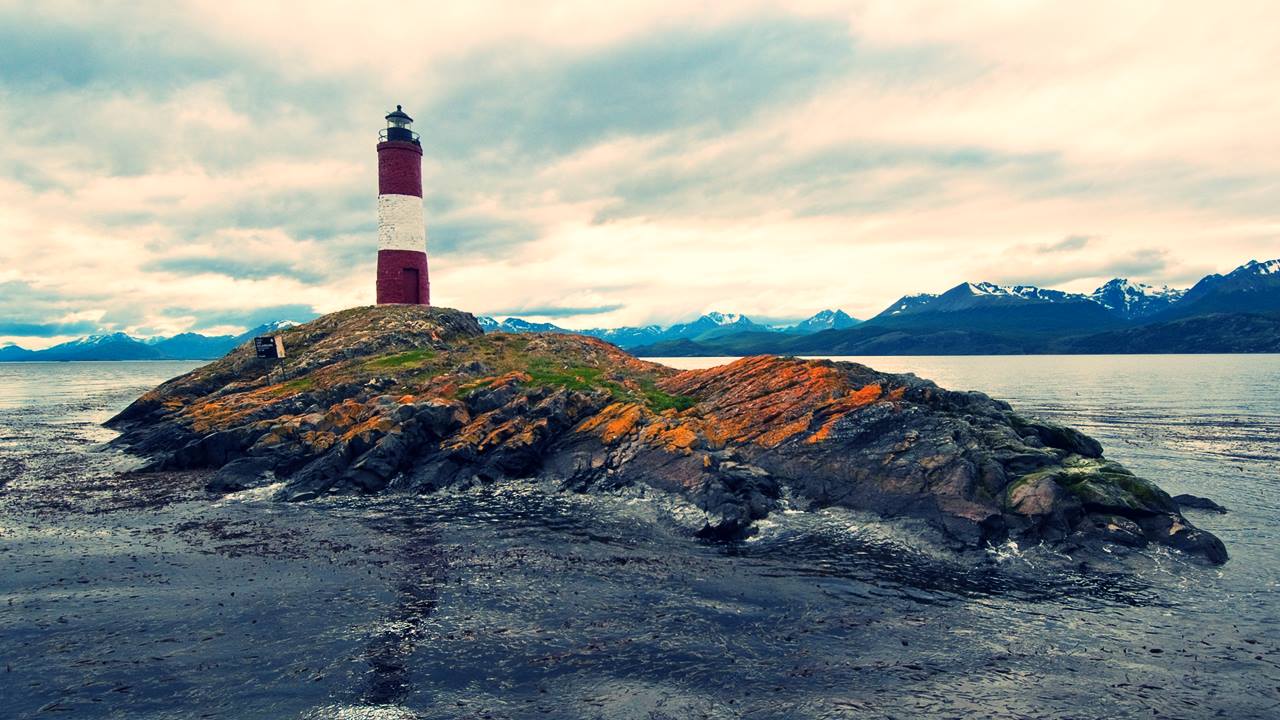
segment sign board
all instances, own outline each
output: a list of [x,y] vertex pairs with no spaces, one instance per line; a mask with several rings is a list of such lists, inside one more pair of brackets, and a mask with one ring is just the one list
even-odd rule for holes
[[275,359],[283,359],[285,356],[285,350],[281,336],[259,336],[254,338],[254,347],[258,358]]

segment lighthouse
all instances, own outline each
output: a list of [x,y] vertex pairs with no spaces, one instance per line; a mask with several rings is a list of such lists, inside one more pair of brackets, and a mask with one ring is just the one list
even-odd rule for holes
[[377,204],[378,226],[378,251],[376,289],[376,303],[381,304],[414,304],[429,305],[429,285],[421,175],[422,150],[419,137],[411,128],[413,120],[397,105],[396,110],[385,116],[387,127],[381,132],[378,145],[379,194]]

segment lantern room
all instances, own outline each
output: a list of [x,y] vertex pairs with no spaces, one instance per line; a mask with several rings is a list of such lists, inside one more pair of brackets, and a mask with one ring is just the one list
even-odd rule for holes
[[380,139],[384,141],[404,141],[419,144],[419,135],[411,130],[413,119],[403,111],[401,106],[397,105],[396,110],[385,116],[387,127],[381,134]]

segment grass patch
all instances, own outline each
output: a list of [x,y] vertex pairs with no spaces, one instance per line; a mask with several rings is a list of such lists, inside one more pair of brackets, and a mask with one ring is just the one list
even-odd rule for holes
[[364,367],[378,370],[419,368],[436,357],[436,351],[427,349],[417,349],[378,358],[366,362]]
[[547,358],[532,358],[525,369],[531,377],[529,385],[546,386],[556,386],[584,392],[597,391],[606,391],[617,401],[641,402],[651,410],[659,413],[671,409],[682,411],[693,407],[698,400],[692,397],[667,393],[658,388],[653,378],[633,378],[635,384],[629,386],[606,377],[603,369],[597,367],[578,365],[559,365]]
[[627,399],[628,395],[625,388],[620,384],[603,377],[603,370],[596,367],[579,365],[565,366],[546,358],[530,358],[525,369],[531,379],[527,384],[533,386],[555,386],[582,392],[603,391],[609,392],[617,401]]
[[658,388],[652,379],[644,379],[639,382],[645,403],[652,411],[660,413],[669,410],[684,411],[694,406],[698,402],[694,397],[670,394]]
[[558,355],[556,346],[531,351],[531,339],[525,336],[499,333],[469,339],[457,348],[440,351],[425,349],[412,350],[367,360],[360,366],[367,371],[395,373],[401,380],[423,383],[447,370],[455,363],[479,363],[486,369],[481,372],[490,377],[465,382],[448,393],[459,401],[491,385],[497,377],[516,371],[528,374],[530,378],[522,384],[529,387],[549,387],[589,393],[606,392],[616,401],[640,403],[657,414],[669,410],[684,411],[697,404],[695,398],[665,392],[657,387],[658,378],[623,367],[596,366],[585,358],[578,357],[571,346],[563,357]]
[[314,387],[314,379],[311,377],[302,377],[281,383],[271,390],[271,394],[276,397],[292,394],[306,392],[310,390]]

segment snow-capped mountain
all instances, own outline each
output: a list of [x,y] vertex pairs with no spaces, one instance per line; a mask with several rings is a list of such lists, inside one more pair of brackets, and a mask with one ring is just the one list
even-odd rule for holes
[[904,296],[876,316],[881,319],[920,314],[954,312],[997,307],[1014,307],[1029,303],[1091,303],[1124,320],[1133,320],[1155,316],[1168,310],[1185,299],[1190,300],[1225,287],[1239,288],[1249,284],[1249,278],[1268,280],[1280,265],[1280,260],[1269,263],[1250,263],[1225,276],[1217,275],[1207,277],[1191,291],[1164,286],[1156,287],[1121,278],[1112,279],[1089,294],[1073,293],[1027,285],[1000,285],[988,282],[963,283],[941,294],[918,294]]
[[1084,295],[1026,285],[999,285],[988,282],[971,283],[966,281],[939,295],[923,294],[905,296],[880,313],[876,318],[890,318],[921,314],[946,313],[1005,306],[1016,306],[1031,303],[1045,304],[1056,303],[1090,303],[1089,297]]
[[538,332],[568,332],[564,329],[551,323],[538,323],[530,322],[517,318],[509,318],[502,323],[511,332],[519,332],[523,333]]
[[723,313],[714,311],[704,314],[692,322],[675,324],[665,330],[658,339],[663,341],[681,339],[704,339],[742,332],[773,332],[769,327],[756,323],[743,315],[735,313]]
[[745,321],[750,322],[745,316],[737,313],[723,313],[716,311],[712,311],[700,317],[700,321],[705,320],[720,326],[738,324]]
[[828,310],[823,310],[800,322],[781,329],[785,332],[799,334],[806,334],[835,329],[843,329],[857,325],[859,321],[841,310]]
[[663,331],[662,327],[657,325],[635,326],[627,326],[616,328],[595,328],[579,331],[583,334],[598,338],[622,347],[633,347],[650,343],[660,336]]
[[1187,301],[1194,301],[1213,292],[1229,291],[1234,292],[1253,292],[1271,290],[1280,284],[1280,260],[1268,260],[1264,263],[1260,263],[1256,260],[1250,260],[1244,264],[1224,275],[1207,275],[1187,292]]
[[942,331],[962,329],[987,333],[1010,332],[1022,334],[1043,335],[1047,333],[1094,332],[1111,328],[1124,322],[1124,318],[1108,310],[1085,295],[1027,285],[1003,285],[987,282],[964,282],[938,295],[927,294],[904,296],[868,322],[873,326],[888,326],[916,331],[927,329]]
[[1056,290],[1027,285],[998,285],[987,282],[975,284],[964,283],[969,293],[976,297],[1006,297],[1049,302],[1058,302],[1083,300],[1086,296]]
[[904,296],[880,313],[877,317],[886,315],[890,316],[904,314],[910,314],[919,311],[934,300],[938,298],[938,294],[923,293]]
[[292,320],[278,320],[261,325],[258,329],[267,332],[279,331],[299,326],[302,323]]
[[1213,274],[1202,279],[1186,293],[1177,310],[1179,314],[1214,312],[1252,312],[1280,310],[1280,259],[1262,262],[1250,261],[1225,275]]
[[99,361],[132,360],[208,360],[220,357],[244,342],[254,337],[282,331],[301,324],[291,320],[282,320],[260,325],[239,336],[224,335],[210,336],[188,332],[169,337],[161,336],[139,339],[122,332],[92,335],[36,351],[26,350],[14,344],[0,349],[0,362],[17,361]]
[[1047,331],[1064,332],[1068,330],[1097,331],[1123,323],[1160,321],[1213,313],[1274,312],[1280,309],[1280,259],[1265,262],[1251,261],[1224,275],[1208,275],[1189,290],[1151,286],[1121,278],[1109,281],[1088,295],[1023,285],[1000,285],[986,282],[961,284],[941,294],[921,294],[904,296],[873,318],[878,324],[907,325],[960,326],[984,330]]
[[[514,333],[537,332],[556,332],[581,334],[599,338],[625,348],[637,347],[668,340],[689,339],[704,339],[742,332],[777,332],[777,330],[755,322],[740,313],[709,312],[690,322],[675,324],[666,328],[655,324],[640,326],[626,326],[615,328],[596,328],[581,330],[568,330],[550,323],[536,323],[513,317],[506,318],[500,322],[491,317],[478,316],[477,320],[485,332],[507,332]],[[831,315],[817,314],[822,317],[815,324],[825,321],[837,323],[838,328],[848,321],[857,322],[842,312],[823,311]],[[811,332],[828,328],[816,327]]]
[[1110,311],[1126,319],[1144,318],[1163,311],[1183,298],[1187,291],[1166,286],[1155,287],[1117,277],[1095,290],[1088,298]]
[[257,336],[268,335],[295,327],[302,323],[291,320],[277,320],[260,325],[249,330],[234,338],[238,343],[249,340]]
[[766,332],[771,330],[754,322],[742,315],[733,313],[710,312],[691,322],[677,324],[665,329],[658,325],[637,326],[627,326],[616,328],[597,328],[582,330],[568,330],[550,323],[534,323],[515,317],[508,317],[500,322],[491,317],[481,316],[477,318],[485,332],[508,332],[512,333],[545,332],[576,333],[600,338],[623,347],[633,347],[667,339],[689,338],[756,330]]
[[536,323],[527,321],[520,318],[512,317],[507,318],[500,322],[491,317],[483,316],[478,316],[477,320],[485,332],[529,333],[538,332],[568,333],[573,332],[550,323]]
[[142,343],[142,341],[123,332],[115,332],[117,333],[91,335],[75,340],[60,344],[54,347],[71,349],[70,348],[92,347],[121,342],[131,342]]
[[644,339],[662,332],[662,327],[655,325],[639,327],[597,328],[579,330],[567,329],[551,323],[533,322],[517,317],[509,317],[500,321],[490,316],[476,316],[476,320],[485,333],[499,332],[516,333],[524,333],[545,332],[579,334],[597,337],[616,344],[625,345],[627,340],[634,338]]
[[122,332],[93,335],[53,346],[44,350],[36,351],[30,359],[67,361],[78,360],[134,360],[163,359],[164,355],[154,347],[147,344]]

